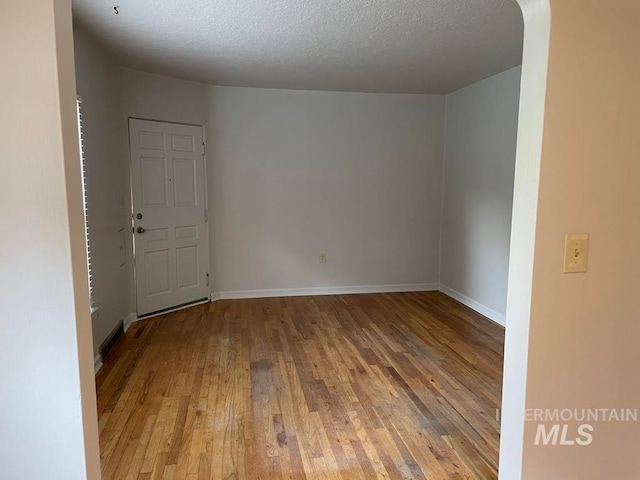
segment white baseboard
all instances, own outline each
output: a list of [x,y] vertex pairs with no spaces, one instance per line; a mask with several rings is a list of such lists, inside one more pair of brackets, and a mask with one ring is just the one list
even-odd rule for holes
[[429,283],[427,284],[409,284],[387,285],[361,286],[322,287],[300,288],[274,289],[235,291],[212,292],[211,301],[226,299],[263,298],[301,296],[337,295],[352,294],[379,293],[406,292],[429,291],[435,291],[439,290],[439,284],[435,283]]
[[103,366],[103,363],[100,355],[99,354],[94,357],[94,373],[97,375],[100,370]]
[[123,321],[123,327],[125,334],[130,327],[132,323],[136,322],[138,320],[136,312],[132,312],[127,315]]
[[443,293],[451,297],[485,316],[491,320],[499,324],[504,327],[506,324],[506,316],[487,307],[465,295],[442,284],[440,284],[439,290]]

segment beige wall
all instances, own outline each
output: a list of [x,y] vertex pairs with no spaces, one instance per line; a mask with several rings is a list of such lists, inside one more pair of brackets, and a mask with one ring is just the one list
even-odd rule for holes
[[0,111],[0,141],[2,145],[3,187],[0,191],[0,215],[3,225],[0,243],[0,385],[0,440],[0,479],[94,480],[100,478],[95,390],[83,226],[79,155],[76,121],[74,68],[70,0],[3,1],[0,19],[0,89],[3,93]]
[[[638,110],[640,103],[640,67],[638,52],[640,44],[640,5],[634,0],[607,2],[596,0],[552,0],[551,5],[551,36],[534,266],[526,404],[528,408],[640,408],[640,294],[640,133]],[[640,424],[594,423],[593,443],[589,446],[547,447],[534,445],[536,423],[527,422],[525,430],[523,477],[528,480],[571,480],[634,479],[640,477]],[[587,232],[591,234],[589,273],[566,275],[562,273],[563,237],[566,232]]]

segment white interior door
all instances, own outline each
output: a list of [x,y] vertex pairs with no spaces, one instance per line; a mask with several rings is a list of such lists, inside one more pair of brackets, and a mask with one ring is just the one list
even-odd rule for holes
[[209,298],[209,254],[205,184],[204,149],[202,128],[195,126],[131,119],[129,123],[132,181],[135,260],[138,317],[195,303]]

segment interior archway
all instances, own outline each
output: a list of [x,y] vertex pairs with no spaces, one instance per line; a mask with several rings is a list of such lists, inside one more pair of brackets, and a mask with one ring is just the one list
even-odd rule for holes
[[507,302],[507,322],[504,363],[499,478],[505,480],[521,478],[522,468],[529,332],[537,209],[537,203],[542,146],[551,14],[549,0],[517,0],[521,8],[524,22],[524,34],[516,164]]

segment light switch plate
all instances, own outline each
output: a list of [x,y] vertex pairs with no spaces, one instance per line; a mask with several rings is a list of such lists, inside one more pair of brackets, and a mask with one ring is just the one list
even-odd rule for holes
[[585,233],[579,233],[575,234],[565,234],[565,240],[564,263],[564,273],[582,273],[587,272],[589,241],[589,234]]

